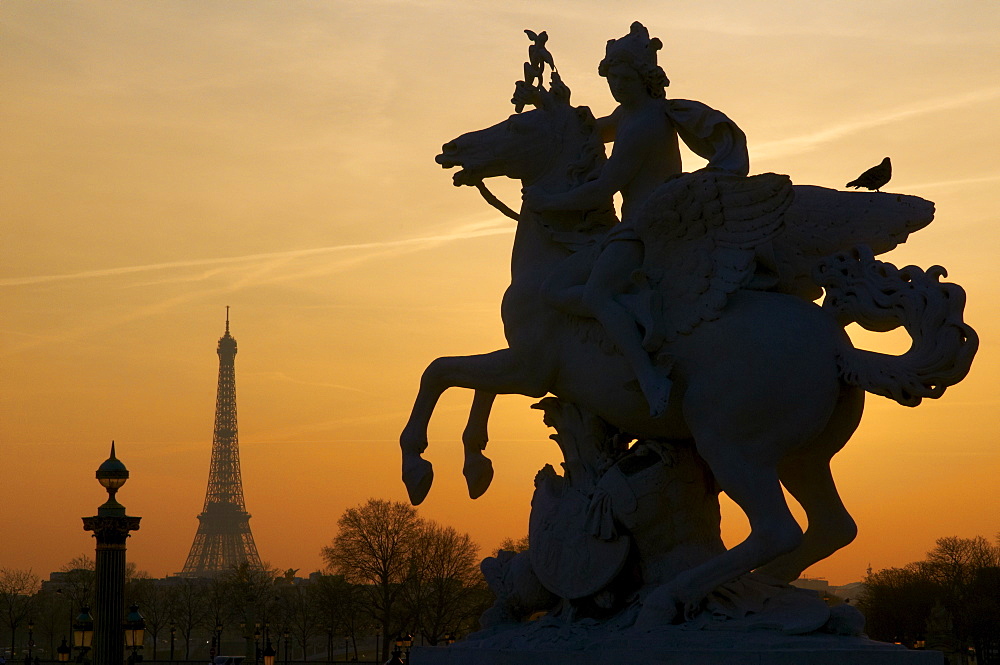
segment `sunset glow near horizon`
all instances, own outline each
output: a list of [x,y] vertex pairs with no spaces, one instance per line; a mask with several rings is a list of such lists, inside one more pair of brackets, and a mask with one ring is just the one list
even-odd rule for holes
[[[424,367],[437,356],[481,353],[505,346],[498,308],[508,280],[513,226],[469,188],[456,189],[433,159],[445,141],[504,119],[529,46],[523,29],[545,30],[560,73],[579,103],[605,116],[615,105],[596,69],[606,43],[640,19],[665,45],[659,57],[672,82],[667,96],[699,100],[728,114],[748,134],[752,172],[787,172],[795,183],[838,188],[889,154],[895,173],[886,189],[935,201],[936,221],[883,258],[898,265],[942,266],[968,293],[967,318],[982,340],[969,378],[913,410],[869,394],[861,428],[832,464],[844,501],[860,526],[857,541],[804,573],[840,584],[860,580],[869,565],[877,569],[919,560],[941,536],[995,536],[1000,530],[998,405],[1000,284],[995,276],[1000,198],[1000,3],[964,1],[686,3],[420,1],[52,3],[6,0],[0,4],[0,124],[6,157],[0,165],[0,463],[0,568],[29,568],[44,577],[95,546],[80,522],[107,498],[93,476],[113,441],[131,476],[117,497],[143,524],[128,542],[128,560],[157,577],[179,572],[194,538],[209,471],[218,362],[215,349],[231,305],[244,494],[260,556],[278,569],[321,570],[320,548],[332,540],[340,513],[373,497],[405,501],[397,443]],[[460,437],[472,393],[454,389],[443,397],[431,427],[429,453],[437,479],[419,514],[470,533],[485,556],[505,538],[525,535],[535,471],[561,457],[528,397],[498,398],[488,450],[497,474],[488,494],[472,502],[464,486]],[[899,353],[909,344],[904,335],[851,333],[859,346]],[[727,500],[722,533],[730,546],[746,536],[746,520]],[[490,183],[509,205],[517,202],[517,184]],[[688,153],[685,169],[704,165]]]

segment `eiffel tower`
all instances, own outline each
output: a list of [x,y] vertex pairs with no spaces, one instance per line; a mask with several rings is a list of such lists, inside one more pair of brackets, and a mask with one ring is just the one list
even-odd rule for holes
[[234,363],[237,345],[229,330],[229,308],[227,305],[225,335],[219,339],[217,351],[220,361],[212,455],[208,485],[203,512],[198,516],[199,527],[180,577],[211,577],[246,562],[254,569],[263,568],[249,525],[250,515],[246,512],[242,487],[239,457]]

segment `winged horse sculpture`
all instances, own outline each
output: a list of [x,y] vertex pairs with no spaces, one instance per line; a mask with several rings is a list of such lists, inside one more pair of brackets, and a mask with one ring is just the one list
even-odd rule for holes
[[[511,282],[500,305],[508,347],[479,355],[437,358],[424,371],[413,409],[400,438],[403,478],[413,504],[422,502],[434,480],[431,465],[420,456],[427,446],[427,427],[440,394],[453,386],[475,391],[464,441],[466,478],[473,499],[485,492],[493,475],[492,463],[484,456],[490,407],[496,394],[553,395],[587,410],[637,440],[691,441],[721,489],[745,511],[752,530],[743,542],[684,572],[644,599],[643,615],[668,623],[693,612],[712,589],[754,569],[786,582],[855,539],[856,526],[838,494],[830,468],[831,458],[846,444],[861,420],[866,391],[912,406],[940,395],[967,374],[979,342],[973,329],[962,321],[965,295],[960,286],[940,281],[944,269],[897,268],[873,259],[933,220],[933,204],[918,197],[794,186],[786,175],[764,174],[745,177],[700,170],[669,180],[647,201],[636,226],[647,250],[628,301],[643,329],[646,350],[669,365],[674,386],[665,415],[653,418],[627,364],[594,321],[570,316],[551,307],[543,288],[563,261],[584,251],[595,257],[601,239],[615,223],[611,203],[593,210],[539,214],[525,207],[519,212],[512,253]],[[589,108],[570,105],[568,88],[554,74],[551,88],[532,88],[533,109],[447,143],[436,160],[446,168],[457,167],[455,185],[480,185],[484,178],[504,176],[560,192],[596,176],[606,157]],[[878,332],[903,326],[914,340],[908,352],[895,356],[855,349],[843,327],[853,321]],[[772,251],[779,278],[765,289],[752,289],[755,257],[763,246]],[[809,522],[804,533],[790,512],[782,486],[802,505]],[[823,305],[812,302],[825,290]]]

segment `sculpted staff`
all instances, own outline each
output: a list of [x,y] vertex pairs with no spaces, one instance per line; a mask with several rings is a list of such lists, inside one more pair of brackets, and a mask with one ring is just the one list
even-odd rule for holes
[[532,188],[525,192],[525,204],[538,212],[595,209],[616,192],[622,195],[622,221],[603,239],[597,262],[585,251],[571,257],[543,288],[554,305],[569,314],[597,319],[631,365],[654,418],[662,415],[667,406],[672,384],[664,369],[656,367],[644,347],[634,316],[616,300],[633,286],[632,272],[642,265],[644,248],[634,224],[644,203],[662,183],[682,172],[678,134],[695,153],[709,160],[708,168],[746,176],[750,168],[745,134],[722,113],[700,103],[683,100],[667,100],[664,92],[670,81],[657,62],[656,52],[662,48],[661,40],[649,37],[646,27],[634,21],[628,35],[607,43],[606,53],[597,70],[606,79],[613,97],[620,104],[609,116],[597,120],[602,139],[614,143],[612,154],[596,179],[563,193],[551,194]]

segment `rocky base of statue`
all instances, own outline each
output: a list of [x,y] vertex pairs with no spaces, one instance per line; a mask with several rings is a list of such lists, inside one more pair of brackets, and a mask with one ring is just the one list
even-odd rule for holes
[[[481,618],[483,629],[447,652],[476,650],[475,662],[522,662],[520,656],[513,660],[482,660],[486,653],[536,654],[523,662],[550,662],[541,655],[575,651],[577,658],[605,652],[606,662],[629,663],[627,652],[712,652],[727,662],[771,662],[762,660],[732,660],[735,650],[741,653],[797,650],[818,653],[832,650],[897,652],[899,648],[863,638],[864,617],[847,603],[831,607],[814,592],[779,583],[759,573],[749,573],[715,589],[705,600],[691,607],[662,607],[658,600],[680,575],[726,549],[721,539],[718,489],[709,470],[690,444],[634,440],[576,405],[549,396],[534,407],[541,409],[565,458],[562,476],[547,464],[536,476],[529,528],[529,551],[518,553],[504,551],[483,561],[482,569],[498,600]],[[453,662],[430,650],[427,662]],[[838,660],[842,662],[884,662],[879,660]]]

